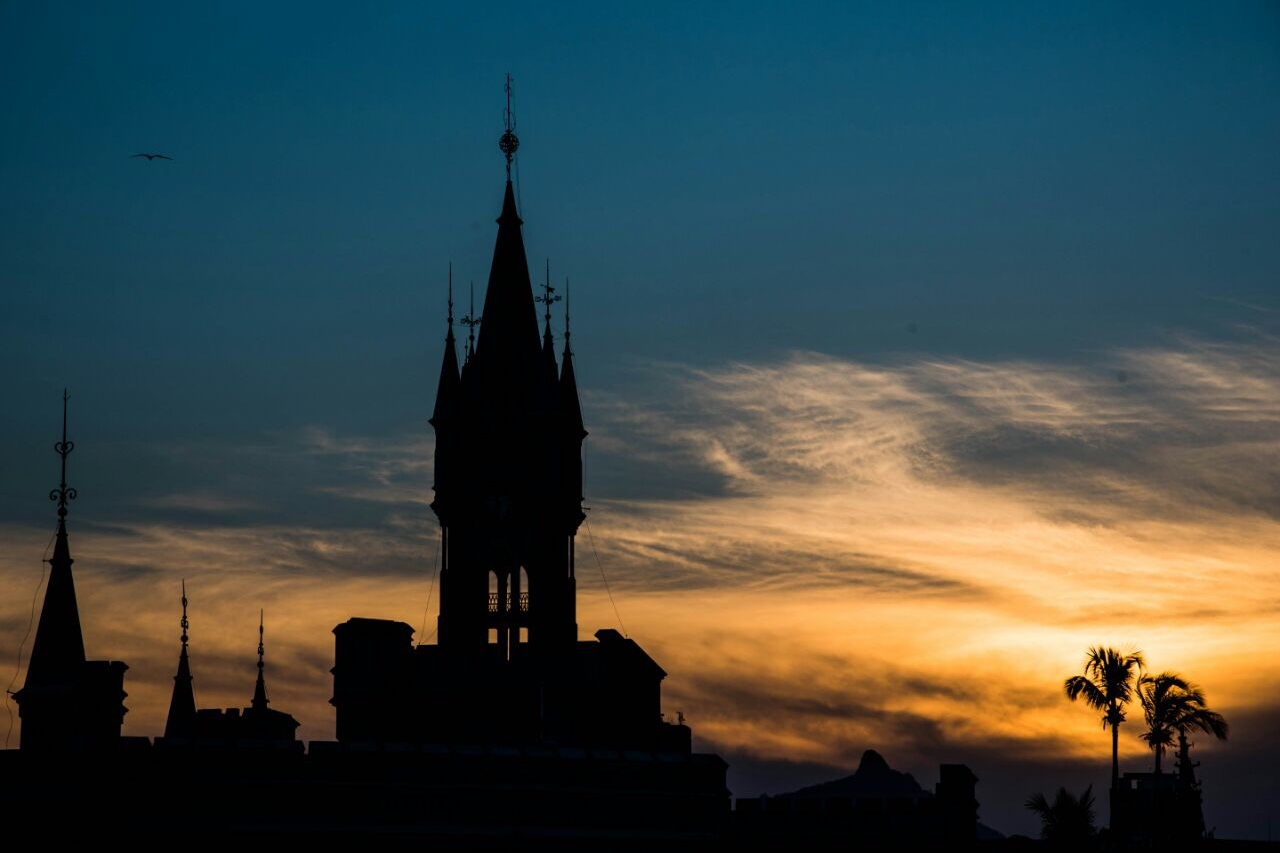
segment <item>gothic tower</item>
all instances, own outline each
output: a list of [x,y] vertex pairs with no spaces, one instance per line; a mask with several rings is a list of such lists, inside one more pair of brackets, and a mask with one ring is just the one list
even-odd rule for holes
[[[412,644],[413,627],[399,621],[353,618],[335,628],[334,704],[338,741],[394,741],[487,745],[550,744],[690,753],[689,727],[663,721],[660,684],[667,674],[633,641],[612,628],[595,631],[593,640],[579,639],[576,608],[575,537],[584,520],[582,450],[584,430],[570,342],[567,292],[558,295],[548,276],[535,290],[530,277],[510,166],[519,143],[511,120],[509,80],[507,122],[499,146],[506,159],[507,175],[482,315],[461,318],[469,330],[460,360],[455,333],[451,273],[448,326],[431,424],[435,432],[433,510],[441,527],[440,601],[435,643]],[[565,302],[564,341],[558,360],[551,325],[553,303]]]
[[[550,325],[550,305],[561,298],[547,280],[535,300],[511,178],[511,161],[519,144],[510,115],[510,90],[508,86],[507,126],[499,144],[507,160],[507,179],[482,315],[462,320],[480,331],[459,369],[450,300],[449,325],[432,423],[436,435],[433,509],[442,527],[441,599],[438,626],[439,646],[465,654],[497,651],[504,660],[522,655],[553,656],[570,652],[577,639],[574,538],[583,518],[581,447],[585,437],[567,334],[562,363],[557,365]],[[544,331],[540,342],[535,301],[546,305]]]

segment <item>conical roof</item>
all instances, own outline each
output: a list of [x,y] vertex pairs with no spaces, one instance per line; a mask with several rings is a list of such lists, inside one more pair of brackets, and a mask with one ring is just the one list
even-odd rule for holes
[[539,347],[537,318],[521,227],[522,221],[517,213],[512,183],[508,179],[505,189],[502,211],[497,221],[499,225],[476,347],[476,360],[482,365],[486,378],[502,376],[526,376],[530,367],[536,363]]
[[27,670],[26,686],[57,682],[76,675],[85,662],[84,645],[71,567],[73,562],[70,553],[65,519],[60,517],[45,596]]

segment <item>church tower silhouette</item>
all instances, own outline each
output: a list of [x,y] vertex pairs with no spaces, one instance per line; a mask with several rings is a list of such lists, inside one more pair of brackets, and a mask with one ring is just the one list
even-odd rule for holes
[[452,326],[450,322],[433,416],[430,421],[436,432],[434,503],[442,534],[441,604],[438,628],[440,645],[467,654],[497,644],[500,656],[564,654],[577,639],[574,537],[583,520],[581,450],[585,436],[571,354],[566,344],[562,368],[557,367],[550,321],[550,305],[559,298],[548,280],[542,287],[546,312],[543,339],[539,342],[535,304],[512,182],[508,174],[477,343],[458,372]]
[[[448,325],[431,423],[435,432],[433,509],[441,528],[440,606],[435,645],[412,645],[413,627],[399,621],[354,618],[335,628],[334,704],[338,741],[404,741],[522,745],[544,743],[690,754],[690,730],[682,723],[662,719],[660,684],[667,674],[632,640],[613,629],[597,630],[594,641],[579,641],[576,613],[575,536],[584,520],[582,446],[586,435],[575,374],[566,299],[564,345],[558,364],[551,326],[551,305],[562,300],[548,277],[535,298],[510,169],[519,143],[511,117],[509,80],[507,120],[499,145],[506,159],[506,177],[482,315],[462,318],[471,331],[459,365],[450,273]],[[545,306],[540,337],[537,304]]]

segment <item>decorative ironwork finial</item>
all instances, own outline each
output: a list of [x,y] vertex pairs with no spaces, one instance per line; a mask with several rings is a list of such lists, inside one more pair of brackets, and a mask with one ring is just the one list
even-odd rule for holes
[[505,87],[507,104],[504,113],[505,130],[500,139],[499,146],[505,157],[508,180],[510,179],[511,168],[513,157],[519,146],[519,140],[515,132],[515,122],[511,110],[511,75],[507,73]]
[[544,315],[548,332],[551,316],[550,307],[553,303],[561,300],[561,295],[555,295],[555,289],[550,284],[549,258],[546,263],[546,278],[542,287],[544,294],[540,296],[535,297],[535,301],[545,304],[545,313]]
[[63,419],[62,440],[54,444],[55,451],[61,456],[61,479],[59,487],[50,491],[50,500],[58,502],[58,515],[60,519],[65,519],[67,512],[67,502],[76,498],[77,494],[76,489],[67,487],[66,476],[66,470],[67,458],[74,448],[74,443],[67,439],[67,405],[69,397],[64,387],[63,408]]
[[451,333],[454,322],[453,311],[452,284],[452,265],[450,261],[448,272],[448,323]]
[[470,312],[459,321],[464,325],[469,326],[469,337],[467,359],[469,361],[475,350],[475,328],[480,325],[482,318],[475,316],[474,305],[474,281],[471,281]]
[[185,590],[185,579],[182,580],[182,595],[181,599],[182,609],[182,616],[180,624],[182,629],[181,642],[184,649],[187,647],[189,638],[188,635],[189,623],[187,613],[188,599]]
[[264,646],[263,637],[264,633],[263,622],[263,610],[260,609],[259,641],[257,649],[258,657],[257,667],[260,673],[264,668]]

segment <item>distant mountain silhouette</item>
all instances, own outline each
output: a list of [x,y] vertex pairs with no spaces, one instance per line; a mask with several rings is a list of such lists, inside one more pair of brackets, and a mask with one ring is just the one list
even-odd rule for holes
[[879,753],[873,749],[867,749],[862,756],[857,770],[849,776],[799,789],[793,792],[777,795],[784,797],[846,796],[857,797],[928,797],[932,795],[918,784],[914,777],[909,773],[893,770]]

